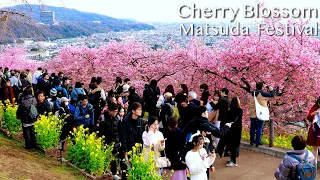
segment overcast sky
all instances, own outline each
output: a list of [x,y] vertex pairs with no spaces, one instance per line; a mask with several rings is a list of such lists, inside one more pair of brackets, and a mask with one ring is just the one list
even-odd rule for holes
[[[178,9],[179,5],[189,5],[193,2],[197,4],[197,6],[204,8],[205,7],[215,8],[219,7],[226,8],[240,8],[240,13],[238,16],[237,21],[244,21],[243,12],[242,12],[244,5],[255,5],[256,0],[217,0],[213,1],[205,0],[41,0],[43,4],[55,6],[59,6],[76,9],[81,11],[94,12],[118,18],[128,18],[146,22],[154,21],[159,22],[180,22],[184,20],[178,15]],[[281,8],[285,7],[292,8],[296,7],[303,8],[301,7],[310,8],[318,8],[320,16],[320,1],[316,0],[267,0],[265,5],[268,7],[277,7]],[[22,0],[0,0],[0,7],[17,5],[16,1],[24,1]],[[219,21],[223,21],[223,18],[215,19],[214,18],[208,19],[204,18],[200,20],[210,22]],[[28,0],[30,3],[39,4],[39,0]],[[199,20],[191,20],[193,21],[200,21]]]

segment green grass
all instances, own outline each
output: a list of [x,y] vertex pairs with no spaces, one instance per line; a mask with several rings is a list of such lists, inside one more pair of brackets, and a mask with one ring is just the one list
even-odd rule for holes
[[[307,136],[307,132],[302,131],[287,135],[279,134],[275,133],[274,138],[274,147],[282,148],[287,150],[288,149],[292,149],[291,142],[292,138],[296,135],[302,135],[306,140]],[[242,135],[242,140],[250,142],[250,136],[249,129],[243,128]],[[266,145],[269,145],[269,135],[268,133],[264,133],[261,139],[262,143]],[[312,150],[312,147],[308,146],[307,147],[308,150]]]
[[77,179],[84,180],[87,179],[77,170],[60,163],[54,158],[49,158],[45,156],[42,152],[38,151],[32,151],[23,149],[24,142],[8,139],[0,132],[0,160],[1,158],[0,167],[0,180],[12,179],[41,179],[52,180],[59,179],[68,180],[70,179],[79,180]]

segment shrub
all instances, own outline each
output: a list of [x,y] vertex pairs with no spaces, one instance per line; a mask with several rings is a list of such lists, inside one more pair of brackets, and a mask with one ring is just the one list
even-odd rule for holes
[[1,125],[4,113],[4,106],[1,100],[0,103],[0,127]]
[[10,136],[11,135],[15,135],[22,130],[22,126],[20,120],[17,119],[16,114],[18,107],[11,104],[10,102],[6,101],[6,104],[5,109],[3,112],[2,125],[4,129],[8,130]]
[[[148,152],[144,149],[141,153],[141,144],[136,144],[133,148],[133,149],[127,154],[130,155],[130,164],[128,164],[128,168],[127,175],[128,179],[133,180],[162,180],[162,177],[160,176],[156,166],[155,165],[154,151]],[[145,157],[149,157],[150,158],[145,158]]]
[[113,145],[109,145],[105,146],[103,143],[103,137],[98,139],[96,133],[89,134],[88,128],[84,129],[81,125],[78,129],[74,128],[74,132],[72,134],[73,138],[72,139],[69,137],[70,143],[68,146],[69,149],[67,153],[67,159],[71,161],[75,165],[80,168],[84,170],[92,175],[99,176],[104,174],[108,171],[111,161],[115,159],[112,153],[113,149]]
[[50,113],[48,116],[40,115],[39,119],[35,122],[35,126],[36,140],[40,147],[44,149],[50,149],[58,146],[59,142],[59,138],[61,133],[62,125],[63,127],[63,121],[58,118]]

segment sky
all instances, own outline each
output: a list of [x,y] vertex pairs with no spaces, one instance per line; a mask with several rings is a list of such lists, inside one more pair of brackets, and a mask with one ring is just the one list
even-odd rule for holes
[[[178,7],[181,5],[186,5],[190,6],[192,2],[201,8],[207,7],[214,8],[240,8],[240,12],[236,20],[239,21],[249,22],[255,20],[243,18],[243,13],[244,5],[255,5],[256,0],[205,0],[0,0],[0,7],[17,5],[17,2],[26,1],[33,4],[39,4],[39,1],[47,5],[58,6],[77,9],[77,10],[89,12],[93,12],[106,15],[117,18],[129,18],[144,22],[183,22],[187,21],[198,22],[214,22],[218,21],[222,22],[226,22],[230,21],[230,17],[226,19],[222,18],[215,19],[217,18],[185,19],[181,18],[178,14]],[[316,0],[265,0],[266,7],[277,7],[281,8],[285,7],[292,8],[296,7],[303,8],[301,7],[310,8],[318,8],[320,17],[320,1]]]

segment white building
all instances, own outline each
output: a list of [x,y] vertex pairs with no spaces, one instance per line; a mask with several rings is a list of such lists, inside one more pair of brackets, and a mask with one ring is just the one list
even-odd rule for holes
[[47,24],[54,24],[55,22],[55,15],[53,11],[41,11],[40,14],[40,19],[42,23]]

